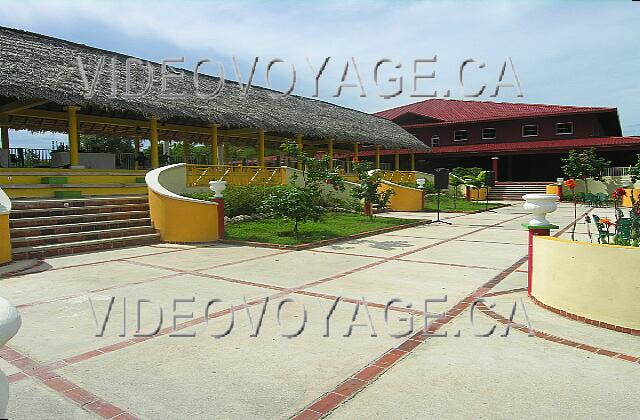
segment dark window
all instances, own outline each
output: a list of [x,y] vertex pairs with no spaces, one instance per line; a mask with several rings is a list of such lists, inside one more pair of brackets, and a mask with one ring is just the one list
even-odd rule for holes
[[573,123],[571,122],[565,122],[561,123],[557,123],[556,126],[556,134],[559,135],[573,134]]
[[523,125],[522,128],[522,135],[523,137],[534,136],[538,136],[538,126],[534,124],[530,124],[532,125]]
[[496,139],[496,129],[494,128],[483,128],[482,131],[482,139],[485,140],[491,140]]
[[467,130],[455,130],[454,133],[454,141],[461,141],[468,140],[468,137]]
[[434,147],[439,147],[440,145],[439,139],[439,135],[433,135],[431,138],[431,146]]

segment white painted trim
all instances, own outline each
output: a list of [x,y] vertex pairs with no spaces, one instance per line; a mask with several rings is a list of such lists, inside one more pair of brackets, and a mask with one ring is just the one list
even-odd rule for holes
[[[481,129],[481,136],[482,140],[496,140],[497,138],[497,128],[493,127],[485,127]],[[487,129],[491,129],[495,130],[495,134],[494,137],[489,138],[484,136],[484,130],[486,130]]]
[[0,214],[7,214],[11,213],[12,205],[11,201],[4,191],[0,187]]
[[188,197],[181,196],[170,191],[159,183],[159,175],[164,171],[178,167],[183,167],[186,172],[186,162],[167,166],[152,170],[146,174],[145,179],[148,188],[159,195],[177,200],[202,204],[213,205],[218,205],[218,203],[190,198]]
[[[573,121],[567,121],[565,122],[560,122],[556,123],[556,135],[574,135],[574,125]],[[561,124],[570,124],[571,126],[571,132],[567,133],[558,133],[558,125]]]

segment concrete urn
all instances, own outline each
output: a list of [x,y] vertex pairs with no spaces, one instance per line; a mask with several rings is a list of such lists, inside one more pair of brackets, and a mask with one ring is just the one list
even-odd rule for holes
[[538,226],[542,227],[552,225],[546,218],[546,215],[553,212],[557,209],[559,197],[554,194],[527,194],[522,197],[525,201],[523,208],[532,213],[534,217],[528,222],[529,226],[534,227]]
[[424,186],[426,182],[426,179],[422,178],[418,178],[417,180],[416,178],[416,182],[418,186],[418,189],[424,189]]
[[226,187],[226,181],[218,180],[216,181],[211,181],[209,182],[209,186],[212,192],[214,192],[215,198],[222,198],[223,196],[223,192],[225,191]]
[[[0,297],[0,348],[2,348],[18,331],[21,325],[21,318],[19,313],[15,307],[10,302],[5,299]],[[9,383],[4,373],[0,369],[0,418],[4,418],[9,396]]]

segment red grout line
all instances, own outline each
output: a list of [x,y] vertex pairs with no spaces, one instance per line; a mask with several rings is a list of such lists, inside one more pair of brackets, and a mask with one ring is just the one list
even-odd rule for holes
[[[76,384],[64,378],[51,369],[23,355],[14,349],[7,346],[0,349],[0,357],[23,371],[9,376],[11,382],[15,382],[30,377],[42,383],[55,392],[79,404],[82,408],[95,414],[103,418],[109,419],[117,416],[127,416],[134,419],[138,417],[102,399]],[[25,369],[28,364],[29,368]]]
[[[526,287],[522,287],[524,288],[517,288],[489,293],[485,293],[484,297],[491,297],[521,292],[525,292],[529,289]],[[516,272],[518,271],[517,269]]]
[[[606,356],[634,363],[640,363],[640,356],[633,356],[582,343],[556,336],[539,330],[534,331],[535,337],[539,338],[592,353]],[[478,304],[478,308],[481,312],[506,325],[510,325],[515,329],[522,332],[529,333],[528,327],[518,323],[513,322],[494,311],[481,302]]]
[[[426,331],[419,331],[396,347],[389,350],[379,357],[342,382],[334,389],[323,395],[293,417],[298,420],[308,418],[313,415],[319,418],[327,414],[339,405],[352,397],[387,371],[398,361],[414,350],[428,339],[425,333],[431,335],[435,333],[469,307],[472,303],[514,271],[525,261],[527,257],[523,257],[481,286],[473,293],[461,300],[451,308],[441,317],[430,323]],[[363,384],[356,382],[357,386],[348,386],[358,380]]]
[[640,329],[636,329],[613,324],[589,318],[562,310],[548,305],[540,301],[533,296],[528,297],[537,305],[558,315],[580,322],[590,325],[602,328],[637,336],[640,336]]

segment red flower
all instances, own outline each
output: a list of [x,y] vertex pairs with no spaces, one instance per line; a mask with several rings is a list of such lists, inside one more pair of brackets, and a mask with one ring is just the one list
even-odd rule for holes
[[614,199],[620,199],[625,196],[626,196],[626,192],[624,188],[616,188],[612,195]]
[[608,226],[616,225],[610,219],[606,218],[602,218],[600,219],[601,223],[602,223]]
[[564,180],[564,185],[567,187],[572,190],[576,187],[576,183],[575,183],[574,179],[569,179],[565,181]]

